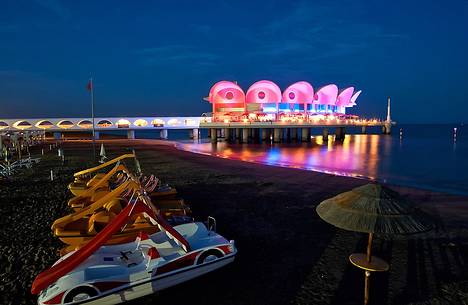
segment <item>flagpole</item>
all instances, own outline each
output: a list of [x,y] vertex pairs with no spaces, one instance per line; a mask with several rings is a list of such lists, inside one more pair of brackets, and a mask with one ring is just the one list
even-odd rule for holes
[[95,140],[95,126],[94,107],[94,90],[93,79],[91,76],[90,80],[90,84],[91,104],[92,124],[92,137],[93,155],[93,160],[96,161],[96,157]]

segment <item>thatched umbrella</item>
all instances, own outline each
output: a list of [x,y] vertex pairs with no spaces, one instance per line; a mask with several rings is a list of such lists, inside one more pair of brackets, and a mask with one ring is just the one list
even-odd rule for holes
[[374,233],[387,234],[412,234],[427,231],[432,228],[431,221],[412,204],[403,198],[396,192],[378,184],[368,184],[336,196],[322,202],[317,206],[316,210],[319,216],[327,222],[339,228],[351,231],[369,233],[367,250],[367,254],[352,254],[349,258],[352,264],[360,268],[365,270],[365,291],[364,304],[368,304],[369,294],[369,282],[370,272],[381,271],[386,271],[390,268],[384,260],[371,255],[373,235]]

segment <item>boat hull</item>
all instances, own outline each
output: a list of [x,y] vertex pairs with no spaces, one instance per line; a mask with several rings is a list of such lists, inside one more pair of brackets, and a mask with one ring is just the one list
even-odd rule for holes
[[[155,276],[151,278],[115,288],[109,291],[90,299],[66,304],[72,304],[76,305],[80,304],[93,305],[104,305],[117,304],[145,296],[190,280],[218,269],[234,261],[235,257],[235,253],[229,255],[216,260],[198,265],[193,265],[189,267],[171,272]],[[38,300],[38,304],[42,305],[43,303]]]

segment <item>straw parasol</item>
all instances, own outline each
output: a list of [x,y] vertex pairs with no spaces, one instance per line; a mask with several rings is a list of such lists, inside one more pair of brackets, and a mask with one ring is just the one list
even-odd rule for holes
[[364,304],[368,304],[369,294],[369,279],[371,272],[386,271],[389,269],[389,265],[383,260],[371,255],[373,235],[375,233],[390,235],[397,234],[412,234],[427,231],[432,228],[431,222],[426,215],[421,212],[412,204],[406,200],[396,192],[378,184],[368,184],[336,196],[322,202],[317,206],[316,210],[319,216],[327,222],[339,228],[351,231],[369,233],[367,250],[367,254],[351,254],[349,258],[352,264],[360,268],[365,270],[365,291]]

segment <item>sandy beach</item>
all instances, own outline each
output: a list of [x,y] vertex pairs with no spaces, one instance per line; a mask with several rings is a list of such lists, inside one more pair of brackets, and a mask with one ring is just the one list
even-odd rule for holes
[[[216,217],[219,232],[229,239],[234,239],[239,251],[235,262],[227,267],[186,283],[134,301],[128,304],[331,304],[362,304],[364,274],[349,263],[348,256],[354,252],[364,252],[367,238],[364,234],[349,232],[337,229],[321,220],[315,212],[315,207],[323,200],[369,182],[365,180],[330,175],[309,171],[276,167],[212,157],[178,150],[168,143],[152,140],[105,140],[108,157],[113,157],[135,148],[144,173],[156,175],[164,182],[176,187],[181,197],[191,206],[195,219],[204,221],[209,215]],[[430,233],[408,237],[388,238],[376,236],[373,253],[391,263],[390,272],[373,275],[371,285],[371,304],[468,304],[468,198],[403,187],[391,186],[433,217],[437,227]],[[66,159],[64,165],[54,152],[48,152],[39,165],[14,177],[9,181],[0,181],[1,242],[0,255],[0,304],[34,304],[37,299],[29,293],[34,277],[58,258],[57,251],[62,245],[52,234],[50,226],[55,219],[70,212],[65,202],[72,196],[65,187],[72,179],[72,174],[91,165],[91,147],[89,141],[67,141],[63,143]],[[53,182],[49,180],[51,168],[57,176]]]

